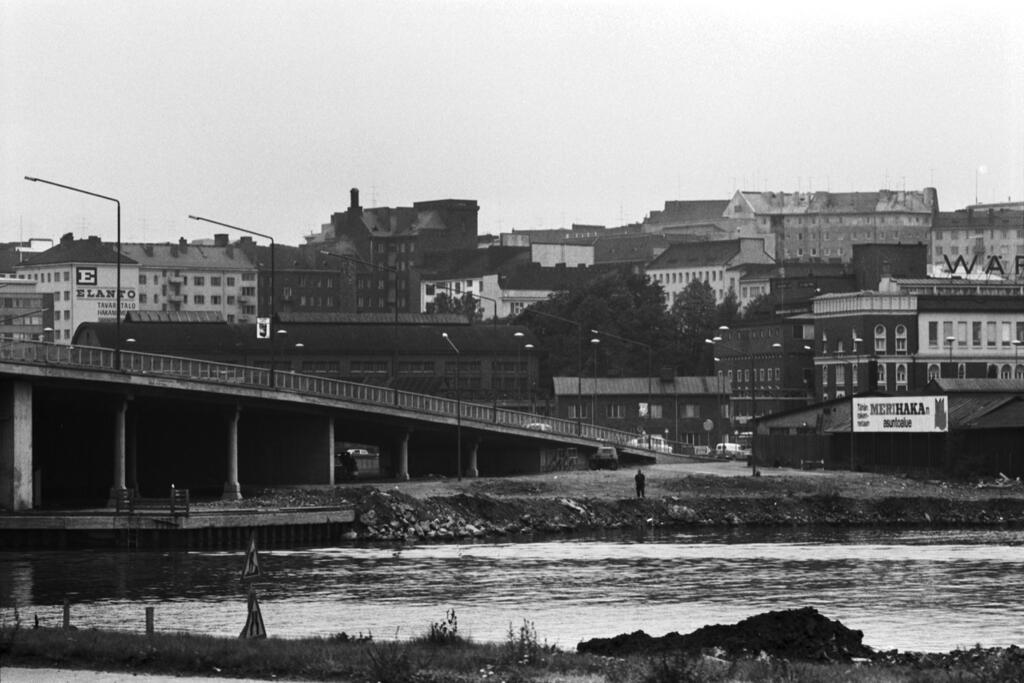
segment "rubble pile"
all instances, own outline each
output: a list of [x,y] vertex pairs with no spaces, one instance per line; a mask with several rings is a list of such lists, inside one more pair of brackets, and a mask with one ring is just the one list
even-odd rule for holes
[[599,638],[581,642],[577,648],[579,652],[610,656],[620,656],[666,652],[679,652],[695,655],[713,653],[733,658],[764,655],[791,660],[834,661],[849,661],[855,658],[871,658],[875,652],[863,644],[863,632],[846,628],[838,621],[828,619],[811,607],[770,612],[754,616],[732,625],[712,625],[703,627],[683,636],[674,632],[657,638],[640,631],[604,639]]

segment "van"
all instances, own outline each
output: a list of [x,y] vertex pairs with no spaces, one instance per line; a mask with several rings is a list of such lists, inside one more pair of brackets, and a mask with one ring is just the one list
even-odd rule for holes
[[724,459],[740,458],[743,454],[742,447],[738,443],[722,442],[715,445],[715,456]]
[[607,468],[614,470],[618,469],[618,460],[617,449],[613,446],[600,446],[595,453],[590,459],[589,465],[592,470]]

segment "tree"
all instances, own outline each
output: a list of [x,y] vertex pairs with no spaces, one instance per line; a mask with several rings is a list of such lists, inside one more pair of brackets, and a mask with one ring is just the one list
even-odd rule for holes
[[717,322],[718,326],[724,325],[732,327],[736,322],[740,320],[739,305],[738,299],[734,290],[730,289],[721,303],[717,306]]
[[692,280],[673,303],[670,313],[675,322],[678,333],[678,347],[682,358],[686,359],[684,366],[686,374],[706,375],[712,355],[704,340],[715,335],[718,326],[719,312],[716,306],[714,293],[709,284],[701,280]]
[[[674,369],[678,362],[674,350],[673,338],[675,328],[666,310],[664,293],[660,285],[625,269],[607,271],[577,282],[526,309],[514,321],[530,328],[546,352],[546,370],[553,375],[576,377],[581,363],[584,376],[592,376],[594,372],[594,354],[590,339],[601,339],[597,352],[598,375],[647,377],[649,356],[653,361],[653,373],[658,374],[661,367],[668,365]],[[650,357],[642,344],[651,346]]]
[[426,313],[452,313],[464,315],[471,320],[478,321],[482,319],[483,313],[480,303],[469,291],[460,297],[454,297],[446,292],[440,292],[434,297],[434,301],[426,304]]

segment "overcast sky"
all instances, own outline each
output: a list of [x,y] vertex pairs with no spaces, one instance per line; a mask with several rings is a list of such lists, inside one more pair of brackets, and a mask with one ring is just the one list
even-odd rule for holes
[[943,211],[983,202],[1024,199],[1024,11],[1021,2],[854,2],[843,3],[739,2],[383,2],[219,0],[0,0],[0,240],[92,234],[115,239],[113,204],[22,179],[37,176],[121,199],[123,241],[163,241],[211,236],[215,227],[186,219],[190,213],[273,235],[279,243],[297,244],[348,205],[350,187],[359,187],[363,206],[409,206],[416,201],[446,198],[476,199],[480,205],[480,233],[638,221],[670,199],[728,199],[736,189],[867,191],[936,187]]

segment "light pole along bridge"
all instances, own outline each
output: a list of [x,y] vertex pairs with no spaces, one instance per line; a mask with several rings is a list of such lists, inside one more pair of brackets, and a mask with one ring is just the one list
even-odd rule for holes
[[431,475],[497,476],[548,471],[566,467],[573,454],[588,456],[602,443],[619,444],[635,462],[655,461],[652,455],[624,447],[632,433],[493,406],[296,373],[125,350],[91,347],[57,345],[41,342],[5,342],[0,345],[0,508],[15,511],[44,506],[74,507],[107,504],[128,488],[146,495],[163,495],[172,485],[203,494],[237,500],[245,487],[333,485],[335,441],[378,445],[385,475],[399,479]]

